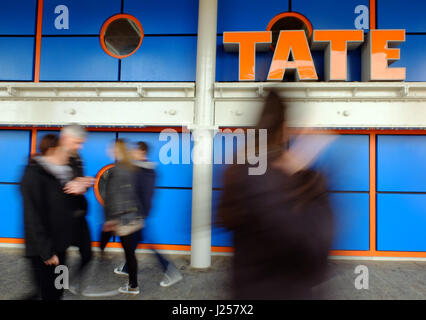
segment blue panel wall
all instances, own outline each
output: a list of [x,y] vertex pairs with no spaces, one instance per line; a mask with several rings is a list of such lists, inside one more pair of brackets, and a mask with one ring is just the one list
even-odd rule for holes
[[426,159],[426,136],[379,135],[377,138],[377,190],[380,191],[426,192],[426,171],[425,167]]
[[24,238],[22,199],[20,191],[18,185],[4,185],[0,184],[0,237],[11,238]]
[[191,212],[192,190],[176,189],[156,189],[153,200],[152,210],[146,222],[146,228],[144,232],[144,243],[166,244],[185,245],[190,245],[191,241]]
[[377,0],[377,28],[382,29],[406,29],[407,32],[426,32],[426,25],[424,17],[424,13],[426,10],[426,1],[415,1],[393,0]]
[[314,0],[292,0],[292,10],[301,13],[309,19],[314,29],[355,29],[354,21],[359,14],[355,14],[355,8],[359,5],[364,5],[369,7],[369,0],[320,0],[322,1]]
[[[326,175],[329,185],[329,189],[333,191],[369,191],[369,139],[368,135],[339,135],[328,148],[323,151],[316,160],[312,167],[321,171]],[[306,135],[302,139],[321,139],[321,135]]]
[[212,246],[232,246],[233,244],[232,233],[228,231],[225,229],[216,227],[214,224],[215,219],[218,212],[218,207],[222,193],[222,191],[218,191],[214,190],[212,194],[212,236],[211,240]]
[[[85,35],[89,34],[94,35],[99,35],[103,23],[110,17],[121,12],[121,0],[48,0],[44,0],[43,9],[43,35]],[[69,29],[56,29],[55,24],[55,19],[61,14],[55,14],[55,8],[60,5],[64,5],[67,6],[69,13]]]
[[330,198],[335,220],[335,235],[331,250],[369,250],[369,194],[365,193],[331,193]]
[[37,0],[15,0],[13,1],[2,1],[1,5],[0,16],[0,35],[34,35],[36,27],[37,5]]
[[145,34],[196,34],[198,27],[198,1],[192,0],[181,0],[177,1],[173,0],[163,0],[160,2],[157,0],[146,0],[142,1],[138,0],[124,0],[124,12],[135,16],[141,23]]
[[[173,144],[172,140],[163,141],[159,141],[160,133],[138,132],[140,133],[122,132],[119,133],[119,138],[123,138],[133,142],[144,141],[148,144],[150,149],[148,153],[149,160],[155,162],[157,166],[156,169],[157,176],[156,187],[171,187],[192,188],[192,162],[189,164],[183,164],[181,147],[183,143],[190,143],[192,151],[192,144],[188,139],[188,135],[179,134],[179,144]],[[177,164],[170,163],[166,164],[161,163],[159,157],[161,149],[166,150],[169,146],[173,146],[173,150],[179,159],[179,163]],[[167,154],[172,157],[171,153]]]
[[74,37],[57,37],[53,38],[43,38],[42,43],[40,81],[118,81],[118,60],[110,56],[104,52],[97,37],[84,38]]
[[197,40],[196,36],[180,37],[145,37],[139,50],[131,56],[122,60],[121,71],[121,81],[195,81],[196,65]]
[[286,0],[265,0],[261,1],[255,0],[235,0],[231,1],[227,0],[218,0],[218,33],[222,33],[225,31],[257,31],[266,30],[267,26],[271,19],[278,14],[289,10],[288,1]]
[[377,194],[377,246],[378,250],[389,251],[426,251],[426,238],[425,234],[426,226],[426,194]]
[[0,81],[29,81],[33,80],[34,47],[34,37],[0,37]]
[[0,130],[0,149],[3,155],[0,159],[0,165],[2,169],[0,172],[0,182],[11,182],[13,183],[20,182],[22,177],[24,168],[28,162],[30,150],[30,138],[31,136],[30,131],[24,131]]
[[424,58],[424,53],[426,49],[426,35],[406,35],[406,41],[400,44],[398,47],[400,50],[400,59],[395,62],[391,64],[390,68],[402,67],[406,67],[406,81],[426,81],[426,61]]

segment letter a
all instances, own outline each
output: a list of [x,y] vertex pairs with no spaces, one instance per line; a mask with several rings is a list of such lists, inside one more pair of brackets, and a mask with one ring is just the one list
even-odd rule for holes
[[57,5],[55,9],[55,14],[60,14],[60,15],[56,17],[54,22],[55,28],[59,30],[62,29],[69,29],[69,11],[67,6],[63,5]]
[[355,278],[355,288],[359,290],[364,289],[369,289],[369,276],[368,269],[366,266],[362,265],[358,265],[355,269],[355,274],[361,274]]

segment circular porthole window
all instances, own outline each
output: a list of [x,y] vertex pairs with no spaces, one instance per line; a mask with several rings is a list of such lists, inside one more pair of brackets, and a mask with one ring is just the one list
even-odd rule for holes
[[106,183],[109,176],[110,170],[111,169],[116,165],[113,164],[109,164],[101,169],[96,176],[95,180],[94,189],[95,194],[96,198],[101,205],[104,205],[105,194],[106,190]]
[[121,59],[129,56],[136,52],[141,45],[144,35],[142,26],[136,18],[127,14],[118,14],[108,19],[101,28],[100,37],[101,46],[106,53],[113,57]]
[[272,31],[272,40],[271,49],[274,50],[281,30],[304,30],[307,38],[309,42],[312,35],[313,29],[311,22],[307,18],[301,14],[296,12],[285,12],[279,14],[272,19],[269,23],[266,30],[268,31]]

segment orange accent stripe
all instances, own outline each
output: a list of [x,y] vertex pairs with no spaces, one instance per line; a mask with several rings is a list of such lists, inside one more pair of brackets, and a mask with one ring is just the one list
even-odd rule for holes
[[370,134],[369,145],[370,148],[369,153],[369,214],[370,221],[369,226],[369,236],[370,240],[369,244],[370,252],[374,255],[376,252],[376,211],[377,213],[376,206],[376,134],[372,133],[374,134]]
[[[371,134],[373,133],[377,135],[426,135],[426,129],[400,129],[402,130],[396,129],[392,130],[388,129],[383,130],[371,129],[362,129],[358,130],[346,129],[307,129],[309,130],[301,129],[288,129],[291,134],[305,133],[310,134]],[[178,132],[185,132],[190,131],[186,128],[178,127],[164,127],[154,126],[152,127],[130,128],[99,128],[101,127],[93,128],[86,128],[87,131],[116,132],[160,132],[165,129],[172,129]],[[0,130],[31,130],[35,129],[40,130],[47,130],[45,131],[53,130],[57,131],[61,129],[61,127],[45,127],[31,126],[27,127],[17,126],[0,126]],[[218,129],[223,130],[228,129],[233,131],[239,129],[247,130],[252,128],[223,127],[222,127]]]
[[35,153],[36,155],[36,150],[37,134],[37,129],[32,129],[31,132],[31,155],[32,157]]
[[266,29],[267,31],[271,31],[271,29],[276,22],[283,18],[288,17],[293,17],[298,19],[302,21],[306,25],[308,29],[309,37],[312,35],[313,29],[311,22],[303,15],[299,13],[295,12],[284,12],[279,14],[272,18],[270,22],[268,24]]
[[369,6],[370,18],[370,29],[376,29],[376,0],[370,0]]
[[115,164],[111,164],[104,166],[97,174],[95,178],[94,189],[95,196],[99,203],[103,206],[104,206],[104,202],[103,199],[100,194],[99,189],[99,181],[104,172],[111,168],[115,166]]
[[42,32],[43,10],[43,0],[38,0],[37,22],[36,32],[36,36],[35,57],[34,78],[34,82],[39,82],[40,78],[40,68],[41,48]]
[[[333,250],[329,252],[330,256],[367,256],[388,257],[392,257],[411,258],[409,257],[418,258],[426,258],[426,252],[411,252],[389,251],[377,251],[373,254],[372,252],[368,251],[353,251],[337,250]],[[172,245],[150,244],[141,244],[137,246],[140,249],[148,249],[153,248],[159,250],[191,251],[191,246],[187,245]],[[24,244],[24,239],[14,238],[0,238],[0,243],[20,244]],[[229,247],[211,246],[212,252],[232,252],[234,251],[233,247]],[[117,242],[111,242],[106,246],[109,248],[121,248],[121,244]],[[92,242],[92,247],[99,247],[100,243],[98,242]]]
[[16,238],[0,238],[0,243],[17,244],[23,244],[25,243],[24,239]]
[[[86,128],[87,131],[91,131],[96,132],[96,131],[109,132],[160,132],[165,129],[172,129],[178,132],[189,132],[188,128],[176,127],[165,127],[153,126],[151,127],[129,128],[102,128],[98,127],[94,128]],[[51,131],[51,130],[58,131],[63,127],[45,127],[31,126],[27,127],[17,126],[0,126],[0,130],[34,130],[32,129]]]

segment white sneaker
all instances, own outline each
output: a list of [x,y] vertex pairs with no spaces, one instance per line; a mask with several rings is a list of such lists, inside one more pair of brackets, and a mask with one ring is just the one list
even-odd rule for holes
[[114,269],[114,273],[118,275],[123,275],[128,276],[128,273],[122,270],[124,266],[124,264],[120,265],[122,266],[117,267]]
[[172,265],[169,265],[163,279],[160,283],[160,286],[165,287],[169,287],[183,279],[183,278],[182,274],[178,271],[176,267]]
[[129,284],[127,284],[117,290],[120,291],[118,292],[125,294],[129,294],[136,295],[140,293],[139,287],[133,288],[130,287]]

